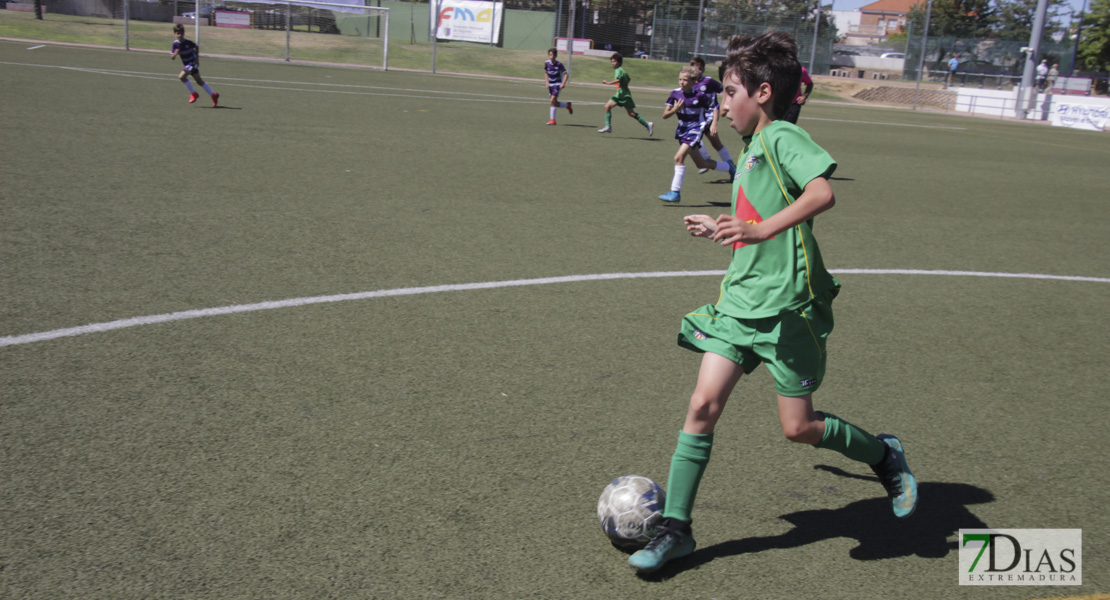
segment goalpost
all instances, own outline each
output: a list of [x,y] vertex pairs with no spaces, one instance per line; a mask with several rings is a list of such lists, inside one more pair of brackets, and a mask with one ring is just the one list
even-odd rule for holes
[[[203,34],[202,24],[220,27],[269,31],[275,34],[284,33],[284,60],[364,65],[387,70],[389,43],[389,8],[364,5],[371,0],[334,0],[327,2],[304,0],[197,0],[193,37],[200,45]],[[213,54],[232,54],[257,57],[262,53],[248,42],[234,42],[221,39],[207,44],[204,51]],[[327,40],[316,35],[336,37]]]

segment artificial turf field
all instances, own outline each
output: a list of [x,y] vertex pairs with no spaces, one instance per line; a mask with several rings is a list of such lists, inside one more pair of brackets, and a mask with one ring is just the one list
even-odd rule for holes
[[[1110,147],[1106,134],[956,116],[826,103],[807,105],[799,123],[840,162],[832,182],[839,204],[815,225],[826,261],[842,283],[827,377],[815,404],[873,431],[900,435],[920,484],[921,503],[914,517],[897,523],[871,471],[836,454],[790,444],[778,428],[771,379],[763,368],[742,380],[723,419],[694,514],[699,550],[650,579],[637,578],[600,532],[594,512],[597,495],[618,474],[642,474],[664,483],[700,358],[674,344],[681,315],[715,299],[728,252],[684,233],[683,214],[727,211],[729,184],[689,168],[681,206],[661,204],[672,174],[673,121],[659,122],[666,91],[633,89],[637,103],[657,127],[654,139],[623,113],[613,115],[614,134],[597,135],[609,87],[570,86],[576,112],[548,128],[545,85],[530,82],[204,59],[202,71],[222,101],[189,105],[167,55],[0,42],[0,249],[0,527],[0,598],[1002,598],[1093,597],[1110,592],[1105,387],[1110,340],[1110,215],[1104,182]],[[957,530],[981,528],[1082,528],[1082,587],[959,587]],[[722,137],[737,156],[741,140],[728,131]]]

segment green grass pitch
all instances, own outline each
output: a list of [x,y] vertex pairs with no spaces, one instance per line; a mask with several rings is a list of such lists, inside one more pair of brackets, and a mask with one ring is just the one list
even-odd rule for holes
[[[623,113],[613,114],[614,134],[597,135],[610,87],[574,85],[564,93],[576,109],[549,128],[539,56],[534,81],[502,80],[204,59],[201,73],[221,95],[220,107],[189,103],[169,55],[0,42],[0,338],[0,596],[7,598],[739,598],[1039,598],[1110,593],[1106,452],[1110,282],[1105,173],[1110,147],[1107,135],[1020,123],[831,103],[807,105],[799,123],[840,162],[832,183],[839,203],[815,225],[827,263],[842,282],[828,375],[815,403],[872,431],[899,434],[922,486],[919,512],[906,523],[895,522],[870,471],[839,456],[789,444],[777,426],[771,380],[763,369],[742,380],[725,415],[694,515],[699,550],[651,580],[637,578],[598,528],[593,507],[603,487],[619,474],[642,474],[663,483],[699,360],[674,344],[683,313],[715,299],[728,252],[684,233],[683,214],[727,211],[729,184],[690,169],[679,207],[657,201],[672,179],[673,122],[660,122],[666,90],[633,88],[633,97],[657,130],[653,139]],[[957,530],[976,528],[1083,528],[1084,585],[1079,588],[957,586]],[[297,299],[312,301],[37,340],[25,336],[143,317]],[[968,276],[968,272],[1070,276],[1078,279]],[[722,137],[737,155],[742,142],[728,131]],[[618,273],[683,275],[577,278]],[[564,277],[520,286],[496,283]]]

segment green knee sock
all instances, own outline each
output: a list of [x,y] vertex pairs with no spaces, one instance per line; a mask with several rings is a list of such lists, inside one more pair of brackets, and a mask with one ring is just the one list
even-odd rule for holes
[[886,445],[868,432],[829,413],[824,413],[825,431],[821,441],[814,447],[834,450],[853,460],[870,465],[875,465],[883,459],[886,449]]
[[606,112],[605,115],[605,126],[610,128],[611,124],[611,112]]
[[670,467],[664,511],[664,517],[677,519],[686,522],[690,522],[692,509],[700,481],[709,461],[713,443],[713,434],[691,434],[680,432],[676,449]]
[[637,114],[636,119],[640,124],[646,128],[650,127],[649,126],[647,121],[642,116],[642,115]]

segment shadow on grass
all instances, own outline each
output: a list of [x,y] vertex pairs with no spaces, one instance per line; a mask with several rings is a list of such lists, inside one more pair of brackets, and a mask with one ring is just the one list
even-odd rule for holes
[[[699,549],[688,556],[667,565],[660,571],[642,578],[649,581],[660,581],[718,559],[776,549],[796,548],[835,538],[853,538],[859,543],[848,552],[852,559],[864,561],[913,556],[924,558],[941,558],[957,548],[957,542],[947,540],[961,529],[989,527],[968,509],[969,505],[993,502],[994,497],[988,490],[961,483],[921,482],[919,486],[920,503],[914,515],[904,520],[895,518],[892,513],[889,500],[884,496],[851,503],[841,508],[810,510],[781,515],[781,519],[795,525],[790,531],[777,536],[742,538]],[[813,467],[843,477],[878,482],[876,477],[851,474],[834,467],[820,465]]]
[[671,203],[662,203],[663,205],[672,207],[688,209],[701,208],[710,208],[714,207],[719,208],[731,208],[731,202],[714,202],[710,201],[702,204],[693,204]]

